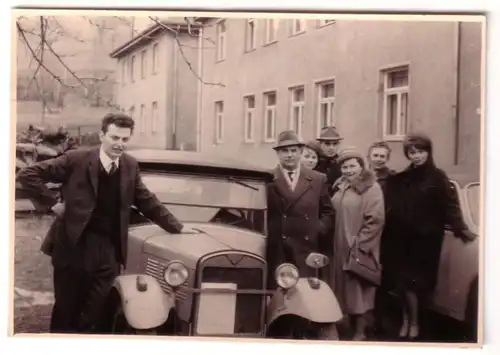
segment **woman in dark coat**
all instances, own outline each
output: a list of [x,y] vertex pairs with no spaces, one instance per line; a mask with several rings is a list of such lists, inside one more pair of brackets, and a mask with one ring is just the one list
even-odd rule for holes
[[400,336],[414,340],[419,334],[418,312],[420,301],[434,289],[436,283],[439,262],[446,224],[451,225],[455,235],[465,241],[475,238],[465,225],[459,207],[453,196],[449,180],[445,172],[435,166],[433,158],[432,142],[427,136],[420,134],[406,137],[403,146],[405,156],[412,163],[404,170],[388,178],[386,188],[386,198],[387,210],[385,234],[393,245],[393,252],[391,265],[383,265],[386,270],[385,277],[393,278],[393,285],[402,297],[403,303],[403,322],[400,332]]

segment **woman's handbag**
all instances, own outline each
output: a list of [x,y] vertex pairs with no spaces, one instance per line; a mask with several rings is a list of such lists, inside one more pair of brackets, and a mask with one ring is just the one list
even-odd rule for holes
[[381,280],[382,269],[381,265],[375,257],[370,251],[366,253],[360,250],[357,242],[356,241],[352,247],[351,247],[345,264],[344,265],[343,270],[376,286],[380,286]]

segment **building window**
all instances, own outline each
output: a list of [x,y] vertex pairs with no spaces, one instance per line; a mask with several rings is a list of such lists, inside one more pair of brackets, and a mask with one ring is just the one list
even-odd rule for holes
[[122,84],[123,86],[126,82],[126,76],[127,64],[127,60],[125,59],[123,59],[121,65],[122,63],[122,74],[121,72],[122,79]]
[[245,44],[245,48],[246,52],[254,50],[256,47],[256,23],[255,19],[248,19],[246,22],[246,29],[245,33],[246,35]]
[[383,95],[383,134],[385,139],[402,139],[407,132],[408,126],[409,80],[409,68],[407,67],[388,70],[383,73],[384,86]]
[[276,133],[276,117],[277,95],[275,91],[273,92],[269,92],[264,94],[264,142],[271,142],[275,141]]
[[143,104],[141,104],[140,109],[140,133],[144,133],[146,130],[146,114],[145,105]]
[[156,133],[158,129],[158,107],[157,102],[153,102],[152,105],[152,116],[151,127],[152,133]]
[[265,44],[269,44],[277,41],[277,33],[279,21],[279,19],[266,19],[265,34]]
[[219,102],[215,102],[215,142],[220,144],[223,140],[224,136],[224,127],[223,116],[224,106],[223,101],[217,101]]
[[217,61],[221,61],[225,59],[226,53],[226,21],[224,20],[220,22],[218,22],[216,27],[217,35],[217,44],[216,49]]
[[292,20],[291,21],[291,35],[294,35],[299,34],[305,32],[305,19],[294,19]]
[[147,64],[147,50],[143,50],[141,53],[141,78],[143,78],[143,80],[146,76]]
[[304,110],[305,100],[305,93],[304,88],[302,85],[301,87],[297,87],[290,89],[291,103],[291,110],[289,126],[291,130],[295,131],[301,138],[302,136],[302,126]]
[[159,52],[158,43],[156,43],[153,45],[152,54],[152,73],[155,74],[158,72],[158,62]]
[[329,81],[327,82],[319,83],[317,86],[318,97],[317,116],[317,132],[318,136],[323,127],[327,126],[331,126],[335,124],[334,114],[335,100],[335,85],[334,81]]
[[335,23],[336,21],[332,19],[320,19],[322,20],[318,20],[318,26],[320,27],[327,26],[327,25]]
[[133,82],[135,81],[134,74],[135,60],[135,56],[134,54],[131,58],[130,63],[130,69],[129,67],[130,72],[129,77],[130,75],[130,81]]
[[255,105],[255,96],[252,95],[244,97],[244,142],[254,142],[254,127]]

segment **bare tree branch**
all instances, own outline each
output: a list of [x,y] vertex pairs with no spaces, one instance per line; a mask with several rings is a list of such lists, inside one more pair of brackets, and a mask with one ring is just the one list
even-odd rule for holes
[[205,81],[194,69],[192,65],[186,56],[182,48],[182,46],[179,40],[178,36],[179,32],[179,28],[176,30],[163,23],[157,19],[150,16],[149,17],[150,19],[167,30],[173,33],[176,42],[179,47],[179,51],[183,59],[186,63],[191,72],[195,75],[195,77],[205,85],[207,85],[225,87],[225,85],[221,83],[213,83]]

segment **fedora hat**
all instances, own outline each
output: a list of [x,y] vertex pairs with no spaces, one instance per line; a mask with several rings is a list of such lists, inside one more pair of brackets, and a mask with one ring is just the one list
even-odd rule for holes
[[323,127],[319,136],[317,139],[319,141],[339,141],[343,139],[340,135],[336,127],[334,126],[325,126],[327,127]]
[[300,141],[299,137],[298,136],[295,132],[290,130],[291,131],[284,131],[279,134],[277,139],[277,143],[275,147],[273,149],[275,150],[286,147],[295,146],[304,146],[304,143]]

